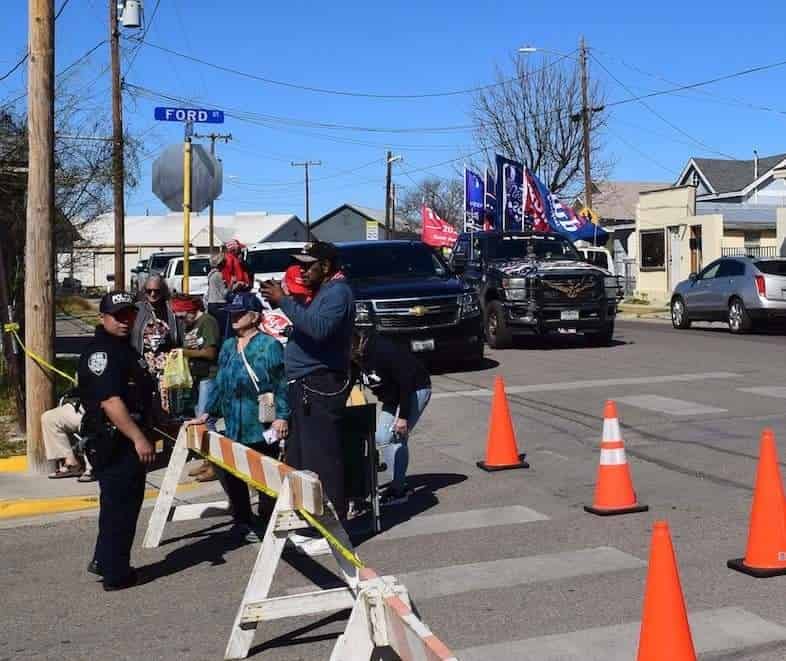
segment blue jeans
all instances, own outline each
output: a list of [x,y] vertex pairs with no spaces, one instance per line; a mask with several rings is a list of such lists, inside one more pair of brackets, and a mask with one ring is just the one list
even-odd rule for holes
[[215,379],[211,378],[201,379],[198,385],[198,396],[197,403],[195,407],[195,412],[197,418],[206,412],[207,404],[215,388]]
[[[384,405],[378,419],[375,439],[377,448],[380,453],[382,461],[388,466],[388,471],[392,471],[391,489],[399,492],[405,490],[405,479],[409,461],[408,438],[394,434],[392,427],[397,417],[397,409]],[[431,388],[426,388],[412,393],[410,405],[411,412],[408,421],[408,428],[411,433],[429,402],[431,395]]]

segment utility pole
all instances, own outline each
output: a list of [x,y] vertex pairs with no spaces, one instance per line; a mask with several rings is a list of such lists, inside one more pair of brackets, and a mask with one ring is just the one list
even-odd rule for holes
[[587,49],[583,35],[580,40],[580,62],[582,97],[583,150],[583,157],[585,188],[584,199],[584,206],[590,209],[592,208],[592,189],[590,155],[590,140],[591,110],[588,95]]
[[[54,0],[29,0],[28,128],[29,158],[25,262],[25,342],[29,350],[50,364],[54,359],[54,68]],[[45,473],[48,467],[41,431],[41,414],[54,406],[54,378],[29,356],[26,359],[26,416],[28,472],[35,474]]]
[[296,167],[304,167],[305,171],[305,197],[306,235],[307,241],[311,242],[310,210],[309,174],[309,167],[322,165],[321,159],[320,161],[291,162],[291,166]]
[[392,202],[392,164],[398,160],[403,160],[403,156],[393,156],[392,152],[388,150],[386,157],[386,182],[385,205],[385,221],[386,239],[391,239],[394,221],[391,216]]
[[[210,139],[211,143],[211,155],[215,156],[215,144],[217,140],[221,140],[227,144],[232,138],[232,134],[223,134],[209,133],[211,134],[204,135],[194,134],[193,138],[206,139]],[[209,207],[209,254],[212,255],[214,251],[214,201],[211,200]]]
[[125,239],[124,224],[125,220],[124,197],[124,149],[119,42],[120,30],[118,15],[118,0],[109,0],[112,95],[113,144],[112,161],[112,170],[114,209],[114,288],[124,290],[125,286]]

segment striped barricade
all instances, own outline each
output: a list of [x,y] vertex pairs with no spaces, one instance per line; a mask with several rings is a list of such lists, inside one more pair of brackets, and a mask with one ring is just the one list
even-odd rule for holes
[[[196,510],[180,514],[185,506],[173,507],[175,489],[185,467],[189,452],[193,452],[242,480],[250,486],[277,499],[249,580],[235,619],[225,653],[225,659],[238,659],[247,657],[259,622],[295,616],[310,615],[354,607],[359,585],[358,571],[362,564],[356,555],[346,532],[341,525],[330,502],[324,497],[321,483],[316,475],[307,471],[299,471],[213,432],[208,432],[204,426],[181,427],[148,527],[143,544],[148,549],[159,545],[166,522],[173,519],[182,520],[202,517],[204,510]],[[285,544],[294,532],[311,527],[315,528],[328,542],[346,586],[331,590],[319,590],[274,598],[268,596]]]

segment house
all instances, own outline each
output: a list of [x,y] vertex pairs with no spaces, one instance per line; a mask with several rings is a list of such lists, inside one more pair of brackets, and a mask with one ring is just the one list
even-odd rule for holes
[[[217,248],[229,240],[234,238],[247,245],[265,241],[306,241],[306,227],[295,214],[273,214],[265,212],[240,212],[229,215],[215,215],[214,220],[214,244]],[[80,227],[81,239],[74,245],[71,257],[72,272],[58,275],[71,275],[81,280],[84,286],[107,287],[107,277],[114,271],[114,214],[104,214],[92,222]],[[141,260],[158,251],[183,251],[183,217],[181,212],[155,216],[125,216],[125,247],[126,277],[130,281],[130,270]],[[207,215],[192,214],[190,220],[190,248],[197,253],[209,253],[209,219]],[[60,255],[58,262],[64,262],[64,256]]]
[[786,235],[786,153],[749,160],[735,160],[690,158],[673,187],[640,193],[636,217],[635,251],[638,270],[637,290],[654,301],[667,302],[675,285],[721,256],[734,255],[771,256],[783,254]]
[[[612,235],[613,246],[608,246],[614,256],[616,262],[620,263],[629,258],[629,237],[635,232],[635,215],[640,193],[670,187],[670,182],[618,181],[609,181],[598,183],[593,183],[592,210],[599,215],[601,226]],[[582,195],[573,201],[573,209],[580,210],[585,206]]]
[[[345,203],[324,215],[311,225],[314,236],[320,240],[331,242],[373,240],[380,240],[385,239],[385,211],[361,206],[353,204]],[[396,216],[393,238],[419,238],[419,235],[409,231],[409,222],[400,216]]]

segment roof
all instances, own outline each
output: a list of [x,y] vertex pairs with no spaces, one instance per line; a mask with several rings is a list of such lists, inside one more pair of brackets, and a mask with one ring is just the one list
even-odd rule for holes
[[[345,203],[327,213],[311,224],[312,230],[322,223],[346,208],[354,211],[369,220],[376,221],[380,226],[385,227],[385,210],[366,207],[350,203]],[[395,222],[397,226],[401,227],[407,220],[398,215],[396,215]]]
[[[749,160],[716,159],[704,158],[692,158],[678,179],[677,184],[683,182],[689,171],[692,164],[697,168],[715,194],[741,192],[755,181],[754,172],[755,163],[753,159]],[[786,159],[786,153],[760,157],[758,163],[758,173],[759,179]]]
[[708,202],[696,202],[696,215],[723,214],[723,224],[725,229],[751,230],[776,229],[777,207],[770,205],[762,205]]
[[[265,212],[244,212],[231,215],[215,215],[214,220],[214,236],[217,244],[223,243],[234,238],[245,244],[252,244],[261,242],[293,219],[299,220],[295,214],[272,214]],[[183,244],[183,220],[182,213],[170,213],[165,215],[151,216],[125,216],[125,245],[142,246],[170,246]],[[112,214],[104,214],[85,227],[82,233],[87,245],[112,245],[114,236],[114,222]],[[207,215],[194,215],[190,219],[190,237],[192,244],[207,246],[209,241],[209,219]]]
[[[623,181],[607,181],[593,184],[596,190],[591,198],[593,202],[592,209],[600,216],[601,220],[627,220],[634,221],[636,209],[640,193],[668,188],[672,185],[667,182]],[[574,207],[580,203],[583,207],[583,201],[580,197],[574,201]]]

